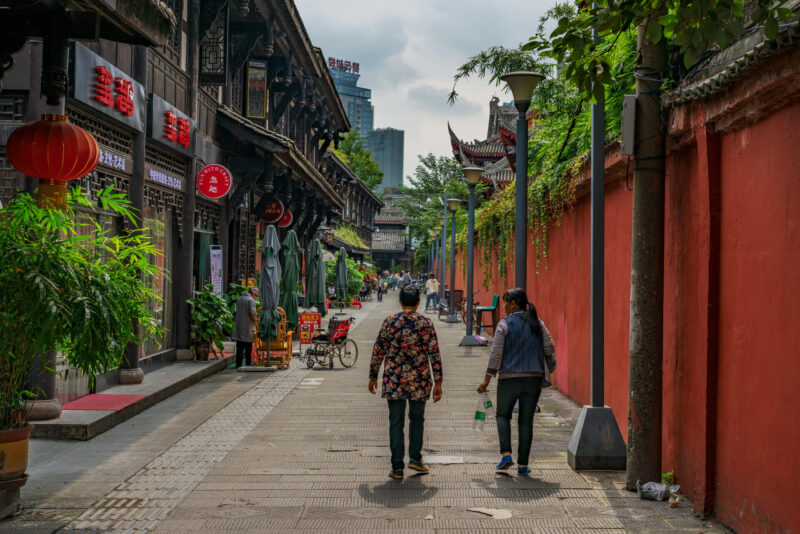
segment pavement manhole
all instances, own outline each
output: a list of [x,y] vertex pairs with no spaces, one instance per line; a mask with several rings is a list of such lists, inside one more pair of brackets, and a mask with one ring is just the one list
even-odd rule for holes
[[266,511],[249,508],[241,508],[237,507],[235,508],[224,508],[207,512],[211,516],[223,519],[237,519],[248,518],[264,514]]
[[341,514],[364,519],[387,517],[392,515],[392,511],[376,508],[359,508],[338,512]]

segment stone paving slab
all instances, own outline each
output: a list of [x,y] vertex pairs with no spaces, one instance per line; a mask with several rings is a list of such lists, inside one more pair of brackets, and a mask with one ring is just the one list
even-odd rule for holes
[[[296,359],[290,371],[266,376],[253,387],[152,458],[133,476],[109,489],[62,532],[199,533],[412,533],[528,533],[555,534],[649,532],[722,532],[694,518],[686,500],[680,508],[642,500],[624,489],[624,473],[574,473],[566,463],[566,448],[580,408],[552,388],[545,391],[540,403],[544,411],[536,416],[531,477],[495,473],[493,467],[499,457],[495,426],[487,424],[484,432],[473,432],[471,417],[489,350],[485,347],[457,348],[464,326],[435,322],[444,356],[445,396],[441,402],[426,407],[424,456],[459,458],[459,463],[432,465],[430,475],[408,475],[402,482],[388,479],[389,464],[387,403],[365,391],[372,343],[383,318],[396,308],[396,293],[390,293],[383,304],[370,303],[354,314],[359,320],[351,332],[361,351],[354,369],[307,369]],[[497,519],[469,510],[477,507],[501,509],[511,512],[510,519]]]

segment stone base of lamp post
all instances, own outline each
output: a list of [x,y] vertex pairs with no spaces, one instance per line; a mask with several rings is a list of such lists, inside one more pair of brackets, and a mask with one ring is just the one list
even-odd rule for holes
[[55,419],[60,416],[62,409],[62,405],[59,399],[55,398],[53,399],[45,399],[26,402],[25,408],[27,412],[27,418],[31,421],[42,421]]
[[481,345],[476,338],[476,336],[472,335],[465,335],[459,344],[459,346],[479,346]]
[[460,319],[459,319],[457,314],[453,313],[455,314],[447,315],[444,322],[451,324],[460,322]]
[[133,369],[121,369],[119,376],[119,381],[121,385],[128,385],[139,384],[143,382],[144,374],[143,370],[140,368],[135,368]]
[[582,410],[568,446],[568,463],[573,470],[617,470],[622,471],[626,470],[627,456],[626,448],[611,407],[601,407],[583,406]]

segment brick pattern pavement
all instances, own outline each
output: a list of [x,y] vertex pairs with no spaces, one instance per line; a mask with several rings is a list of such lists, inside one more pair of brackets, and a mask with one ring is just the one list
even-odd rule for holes
[[[372,303],[356,314],[360,319],[352,334],[359,347],[359,361],[353,369],[307,369],[296,359],[289,371],[269,375],[253,388],[207,420],[73,522],[64,532],[242,533],[247,532],[415,533],[518,532],[552,534],[647,532],[707,532],[720,530],[694,518],[686,500],[680,508],[640,500],[624,490],[622,473],[574,473],[566,463],[566,447],[579,409],[556,390],[545,390],[541,403],[544,412],[536,415],[531,477],[495,473],[493,467],[499,457],[495,427],[488,421],[484,433],[472,432],[472,415],[489,348],[458,348],[464,327],[435,321],[443,351],[445,381],[443,401],[427,406],[424,452],[431,461],[447,456],[450,463],[432,465],[429,475],[415,475],[407,469],[405,481],[389,480],[388,413],[385,401],[366,392],[371,345],[384,317],[396,308],[396,293],[389,293],[383,304]],[[478,506],[511,511],[509,519],[497,519],[467,510]]]
[[[396,308],[396,293],[390,293],[382,304],[372,305],[362,323],[352,331],[360,350],[358,363],[353,369],[315,369],[238,443],[156,528],[157,534],[183,533],[300,532],[374,533],[379,532],[528,532],[562,534],[585,532],[708,532],[708,526],[692,517],[688,504],[673,510],[664,503],[645,502],[623,489],[623,476],[619,473],[575,474],[566,463],[566,448],[573,426],[577,407],[554,390],[547,390],[542,401],[543,413],[536,415],[533,476],[496,475],[493,468],[499,457],[496,432],[490,422],[483,433],[473,432],[471,416],[488,356],[488,348],[461,348],[456,345],[463,334],[463,325],[449,325],[436,321],[444,356],[445,396],[440,403],[427,405],[424,452],[429,456],[454,456],[452,465],[431,465],[432,474],[415,476],[407,469],[405,481],[389,480],[388,413],[385,401],[366,391],[369,358],[374,338],[384,317]],[[511,510],[511,519],[497,519],[467,510],[476,507]]]

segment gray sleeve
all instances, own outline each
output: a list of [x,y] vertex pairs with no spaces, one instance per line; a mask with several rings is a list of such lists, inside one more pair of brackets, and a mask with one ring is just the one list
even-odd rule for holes
[[249,315],[251,319],[256,316],[257,310],[257,306],[255,300],[251,300],[249,308]]
[[502,363],[504,345],[504,341],[507,333],[507,326],[505,320],[501,320],[497,326],[494,337],[494,341],[487,368],[486,375],[493,376],[495,377]]
[[545,355],[550,356],[555,355],[555,347],[554,342],[546,326],[543,321],[539,319],[540,324],[542,329],[544,346],[544,351]]

